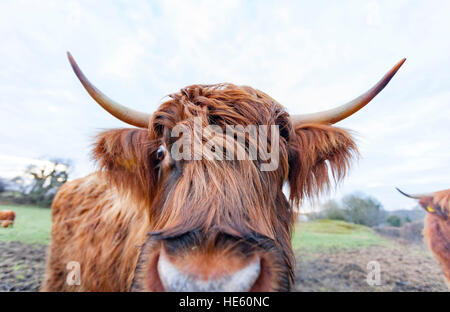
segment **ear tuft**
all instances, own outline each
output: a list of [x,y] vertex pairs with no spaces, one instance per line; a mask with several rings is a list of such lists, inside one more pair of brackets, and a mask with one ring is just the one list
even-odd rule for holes
[[93,157],[99,165],[101,171],[105,173],[107,179],[121,191],[128,192],[142,200],[150,203],[156,189],[157,177],[152,159],[155,153],[156,148],[148,138],[148,131],[144,129],[128,128],[123,129],[114,129],[105,131],[97,135],[95,145],[94,143]]
[[328,125],[318,124],[305,124],[295,127],[295,134],[290,138],[289,145],[289,161],[290,169],[289,174],[290,196],[291,204],[297,205],[306,197],[313,199],[320,194],[329,190],[332,183],[331,176],[334,183],[338,183],[346,174],[350,166],[351,160],[359,155],[356,145],[351,135],[346,130]]

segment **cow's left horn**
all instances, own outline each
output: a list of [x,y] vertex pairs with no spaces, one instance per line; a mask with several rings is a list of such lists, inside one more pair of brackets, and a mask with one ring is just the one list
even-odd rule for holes
[[388,83],[405,61],[407,58],[403,58],[377,83],[373,87],[363,94],[351,101],[338,107],[325,111],[310,114],[296,115],[292,115],[291,117],[294,124],[315,123],[324,123],[333,124],[350,116],[362,108],[372,100]]
[[120,120],[124,122],[134,126],[143,128],[147,128],[151,118],[151,114],[144,113],[126,107],[116,102],[109,98],[105,95],[92,84],[88,80],[78,66],[71,54],[67,51],[68,58],[71,65],[76,75],[86,90],[96,102],[111,114]]
[[402,191],[398,188],[396,188],[401,194],[407,197],[415,199],[420,199],[424,197],[433,197],[434,195],[434,193],[430,193],[414,194],[408,194]]

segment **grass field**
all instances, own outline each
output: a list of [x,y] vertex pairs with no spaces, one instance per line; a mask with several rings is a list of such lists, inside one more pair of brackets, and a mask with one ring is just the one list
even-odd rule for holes
[[318,220],[314,221],[297,223],[295,229],[292,241],[294,249],[304,249],[313,250],[336,247],[337,248],[357,248],[378,245],[384,245],[389,244],[389,241],[379,236],[370,228],[365,226],[347,223],[343,221],[329,220]]
[[13,227],[4,228],[0,228],[0,240],[5,241],[20,241],[24,243],[31,243],[48,244],[50,240],[51,220],[51,210],[48,208],[43,208],[31,206],[20,206],[0,205],[0,210],[13,210],[16,214],[16,218]]
[[[312,250],[332,247],[345,248],[355,248],[386,244],[389,242],[375,233],[369,228],[364,226],[351,224],[342,221],[326,220],[317,220],[317,221],[297,223],[295,228],[295,232],[292,240],[294,249],[307,249]],[[51,218],[51,213],[50,209],[30,206],[9,206],[1,205],[0,209],[6,209],[16,211],[16,220],[14,226],[9,228],[0,228],[0,240],[5,241],[20,241],[26,243],[36,243],[47,244],[50,240]]]

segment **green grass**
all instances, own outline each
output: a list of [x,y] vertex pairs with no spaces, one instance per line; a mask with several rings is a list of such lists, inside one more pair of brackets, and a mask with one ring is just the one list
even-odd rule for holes
[[0,241],[20,241],[26,243],[31,243],[48,244],[50,240],[51,222],[51,210],[48,208],[43,208],[31,206],[0,205],[0,210],[13,210],[16,214],[16,218],[13,227],[3,228],[0,227]]
[[292,241],[294,249],[304,249],[313,250],[331,248],[354,248],[365,247],[373,245],[383,245],[388,244],[388,241],[376,234],[373,230],[368,227],[360,225],[352,224],[343,221],[329,220],[315,220],[317,221],[304,222],[300,222],[296,224],[295,230]]

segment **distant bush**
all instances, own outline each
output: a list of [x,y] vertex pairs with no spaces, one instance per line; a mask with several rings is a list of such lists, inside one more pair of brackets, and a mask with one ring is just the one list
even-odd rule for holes
[[423,221],[414,221],[416,222],[411,222],[407,224],[406,224],[401,228],[402,230],[401,237],[409,241],[423,242],[423,228],[424,226]]
[[336,202],[335,200],[331,200],[322,205],[321,210],[316,216],[316,218],[323,219],[341,220],[353,223],[373,227],[385,221],[386,213],[379,201],[372,197],[356,194],[352,194],[344,197],[341,203]]
[[342,201],[344,210],[346,215],[347,221],[372,227],[377,225],[383,222],[386,217],[386,213],[381,203],[376,199],[372,197],[368,196],[364,196],[356,194],[352,194],[344,197]]
[[394,227],[400,227],[402,225],[402,221],[401,221],[400,217],[399,217],[395,215],[390,215],[386,220],[386,222],[390,225]]
[[377,226],[373,228],[376,232],[382,235],[388,236],[389,237],[400,238],[401,234],[400,228],[391,226],[387,226],[383,225],[385,226]]
[[333,200],[330,200],[322,206],[322,211],[320,214],[320,218],[323,219],[340,220],[345,221],[346,219],[345,211],[341,208],[337,202]]
[[412,243],[419,243],[423,241],[423,221],[414,221],[406,224],[400,227],[392,226],[378,226],[373,229],[378,233],[386,236],[395,238],[399,238]]

